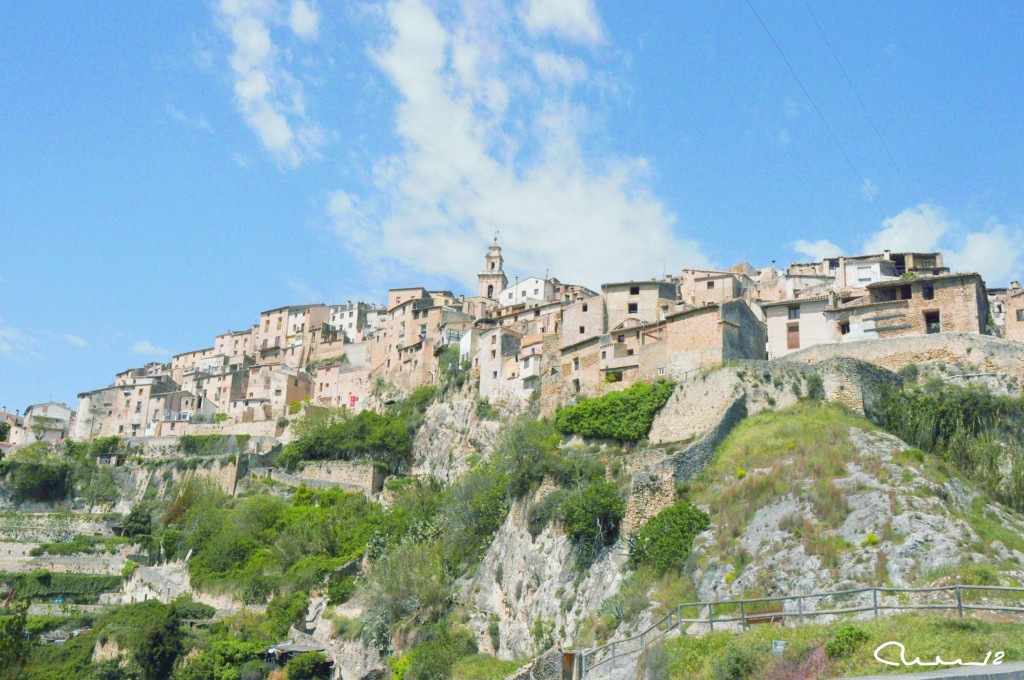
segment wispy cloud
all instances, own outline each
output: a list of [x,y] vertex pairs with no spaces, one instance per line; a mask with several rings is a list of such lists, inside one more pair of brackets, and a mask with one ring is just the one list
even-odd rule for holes
[[89,347],[89,343],[84,339],[79,336],[71,334],[65,334],[61,337],[69,343],[77,347],[84,348]]
[[302,0],[292,0],[288,21],[290,27],[297,37],[306,41],[314,41],[318,39],[319,35],[319,14],[313,5]]
[[39,358],[33,348],[37,343],[33,336],[21,329],[9,325],[4,319],[0,317],[0,355],[9,359],[20,360],[30,357]]
[[820,261],[826,258],[837,256],[843,253],[842,249],[837,245],[825,239],[821,239],[816,241],[811,241],[800,239],[793,243],[791,247],[796,252],[806,256],[812,261]]
[[591,44],[599,43],[602,39],[602,31],[593,0],[526,0],[521,6],[520,10],[524,25],[533,34],[551,33],[574,41]]
[[213,127],[204,116],[191,116],[183,112],[172,104],[167,104],[165,110],[168,116],[177,121],[202,132],[213,133]]
[[980,226],[971,226],[950,216],[946,210],[936,205],[922,203],[885,220],[880,229],[866,240],[863,247],[864,252],[873,253],[887,249],[897,251],[927,251],[942,250],[947,254],[945,264],[955,271],[973,271],[981,274],[989,286],[1004,285],[1014,278],[1018,278],[1024,270],[1024,230],[1019,226],[1008,225],[995,217],[988,217]]
[[327,299],[322,293],[307,282],[294,276],[289,275],[284,277],[286,285],[300,298],[297,303],[302,304],[323,302]]
[[[676,234],[674,217],[650,190],[651,169],[646,159],[590,151],[588,133],[596,127],[580,90],[614,79],[590,73],[583,63],[566,55],[558,40],[530,38],[538,32],[553,33],[558,39],[596,43],[602,34],[591,2],[529,2],[516,9],[500,3],[463,3],[460,10],[439,16],[423,0],[397,0],[385,6],[390,36],[371,56],[400,96],[394,124],[403,152],[376,159],[371,188],[362,192],[346,186],[330,195],[329,214],[339,235],[377,274],[388,267],[457,278],[472,286],[486,244],[499,230],[508,268],[532,275],[549,271],[562,279],[592,284],[617,278],[648,277],[663,270],[707,263],[697,243]],[[568,84],[583,78],[587,83],[579,89]]]
[[287,24],[295,36],[306,41],[315,39],[318,28],[318,14],[312,6],[297,0],[286,18],[282,7],[272,0],[221,0],[217,7],[218,24],[231,41],[234,50],[229,59],[233,74],[235,102],[246,123],[259,137],[263,145],[282,166],[295,168],[306,160],[319,158],[319,150],[327,138],[321,127],[307,115],[304,86],[288,67],[289,51],[279,49],[272,38],[271,29]]
[[147,340],[135,341],[131,348],[132,352],[141,355],[159,357],[168,357],[172,355],[172,351],[155,345]]

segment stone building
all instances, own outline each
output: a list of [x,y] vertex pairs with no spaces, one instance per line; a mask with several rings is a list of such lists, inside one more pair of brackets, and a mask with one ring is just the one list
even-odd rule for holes
[[613,330],[625,324],[627,320],[637,323],[645,323],[663,320],[671,310],[677,298],[676,284],[670,280],[651,280],[603,284],[602,290],[606,308],[606,317],[605,328]]
[[503,271],[503,258],[496,236],[485,257],[484,269],[478,276],[478,296],[496,300],[500,292],[508,288],[508,280]]
[[825,311],[831,301],[827,294],[760,304],[764,314],[767,333],[768,359],[778,358],[795,351],[819,344],[836,342],[833,327],[825,315]]
[[481,397],[493,399],[504,396],[521,396],[522,390],[520,379],[518,357],[522,341],[522,334],[512,328],[496,327],[480,333],[478,349],[473,364],[473,374],[479,378],[479,393]]
[[985,333],[987,329],[988,303],[984,282],[979,275],[972,273],[927,276],[874,283],[868,286],[869,296],[839,306],[831,305],[825,313],[836,343],[874,338],[885,338],[946,332]]
[[1006,338],[1020,342],[1024,342],[1024,291],[1019,282],[1013,281],[1007,290],[1004,304],[1005,314],[1004,334]]
[[766,328],[744,300],[734,300],[721,304],[688,309],[670,314],[666,319],[665,340],[665,374],[674,379],[683,378],[687,373],[731,361],[753,359],[760,360],[766,357]]

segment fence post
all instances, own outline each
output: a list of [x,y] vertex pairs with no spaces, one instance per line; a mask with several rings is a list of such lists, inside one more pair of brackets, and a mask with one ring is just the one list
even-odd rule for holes
[[799,624],[803,625],[803,599],[802,595],[797,597],[798,607],[798,620]]
[[961,588],[959,584],[957,584],[956,589],[956,594],[958,613],[960,618],[963,618],[963,611],[962,592]]
[[747,627],[747,624],[745,614],[745,603],[742,601],[740,601],[741,619],[741,624],[744,631]]
[[713,603],[708,603],[709,615],[709,632],[713,632],[714,628],[713,627]]
[[874,615],[876,619],[879,615],[878,606],[878,592],[876,588],[872,588],[873,604]]
[[682,617],[681,613],[681,609],[682,605],[681,604],[677,606],[676,613],[680,635],[684,635],[684,629]]

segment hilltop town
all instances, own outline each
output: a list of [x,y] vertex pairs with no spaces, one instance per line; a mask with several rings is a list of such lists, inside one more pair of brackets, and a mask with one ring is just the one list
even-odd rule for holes
[[[1024,292],[1018,282],[991,289],[978,273],[949,271],[941,253],[880,253],[761,268],[744,263],[723,271],[689,269],[657,279],[605,283],[597,290],[546,276],[509,281],[497,239],[485,252],[475,296],[419,287],[391,288],[386,303],[302,304],[262,311],[251,327],[214,336],[212,346],[123,371],[107,386],[80,392],[75,408],[51,401],[2,415],[0,433],[0,577],[7,599],[2,608],[30,677],[175,677],[514,680],[762,677],[835,677],[871,671],[869,647],[912,630],[930,644],[954,644],[958,654],[983,653],[993,636],[1019,641],[1024,560]],[[971,626],[911,610],[917,607],[979,612]],[[753,626],[794,641],[792,654],[775,657]],[[851,625],[833,611],[875,615]],[[844,635],[857,654],[829,646]],[[1011,643],[1006,651],[1024,659],[1024,642]]]
[[552,414],[558,405],[660,378],[677,380],[695,371],[737,360],[777,359],[808,347],[956,332],[997,336],[1024,342],[1024,291],[1016,280],[1007,287],[988,287],[978,273],[949,271],[940,253],[882,253],[829,258],[816,262],[759,268],[742,263],[723,271],[689,269],[657,279],[604,283],[598,291],[549,277],[508,280],[497,238],[486,251],[475,296],[411,286],[389,290],[386,303],[304,304],[262,311],[251,328],[216,335],[210,347],[180,352],[168,364],[156,362],[118,372],[110,386],[80,392],[76,409],[60,403],[32,404],[21,413],[2,413],[9,430],[3,448],[37,441],[90,440],[114,435],[134,441],[194,434],[226,433],[273,436],[308,405],[363,410],[375,390],[386,384],[405,392],[441,381],[440,359],[446,353],[469,365],[480,397],[494,402],[540,399],[542,414]]

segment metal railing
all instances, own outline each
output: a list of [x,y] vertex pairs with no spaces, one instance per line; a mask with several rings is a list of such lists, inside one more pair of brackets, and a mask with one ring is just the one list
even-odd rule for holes
[[[1015,606],[969,602],[971,594],[987,592],[1019,595],[1024,605],[1024,587],[957,585],[921,588],[876,587],[785,596],[767,597],[679,604],[660,619],[638,634],[580,652],[581,678],[586,678],[587,672],[617,660],[640,652],[650,643],[678,630],[679,635],[686,635],[685,626],[692,624],[706,624],[708,632],[714,632],[715,626],[739,622],[741,631],[757,623],[795,621],[798,625],[816,617],[872,612],[876,618],[882,612],[912,610],[956,610],[962,619],[965,611],[999,611],[1024,613],[1024,606]],[[880,600],[880,594],[953,593],[954,597],[948,601],[915,604]],[[855,598],[870,593],[870,598],[865,597],[866,603],[855,603],[830,609],[810,608],[804,605],[809,602],[827,598]],[[706,610],[708,614],[694,618],[683,617],[686,609]],[[715,617],[715,607],[731,609],[730,614]],[[768,603],[778,603],[777,609],[767,609],[762,606]],[[750,605],[762,605],[760,610],[753,609]],[[787,610],[786,603],[794,603]]]

